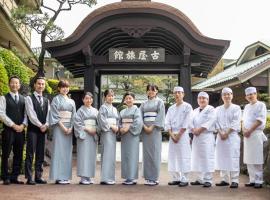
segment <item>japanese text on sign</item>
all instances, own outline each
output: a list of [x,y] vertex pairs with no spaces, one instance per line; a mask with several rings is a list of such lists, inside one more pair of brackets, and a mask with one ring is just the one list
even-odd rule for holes
[[113,48],[109,49],[109,62],[165,62],[165,49],[161,48]]

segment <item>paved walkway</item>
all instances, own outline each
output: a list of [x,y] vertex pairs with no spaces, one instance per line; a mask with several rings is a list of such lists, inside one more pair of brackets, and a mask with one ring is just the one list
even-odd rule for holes
[[[189,186],[184,188],[180,188],[176,186],[168,186],[167,183],[170,179],[170,178],[167,172],[167,164],[163,163],[162,165],[161,172],[160,185],[155,187],[143,186],[144,181],[141,177],[138,181],[138,185],[134,186],[125,186],[121,185],[120,170],[120,164],[118,161],[116,172],[117,184],[113,186],[102,186],[98,184],[87,186],[78,185],[79,178],[76,175],[76,167],[73,168],[73,177],[72,184],[63,186],[54,184],[51,182],[46,185],[38,185],[34,186],[22,185],[15,185],[5,186],[0,183],[0,200],[87,200],[91,199],[98,200],[123,200],[121,199],[130,200],[128,199],[137,200],[143,199],[152,200],[175,200],[173,199],[182,200],[180,199],[191,200],[195,199],[202,200],[219,200],[223,199],[248,200],[270,200],[270,188],[256,189],[244,187],[244,183],[248,180],[246,176],[241,176],[240,183],[240,188],[236,189],[231,189],[227,187],[222,187],[203,188],[200,186]],[[99,184],[100,165],[98,162],[97,169],[97,177],[94,181]],[[48,174],[49,169],[47,166],[45,169],[44,175],[47,180]],[[217,173],[215,175],[215,181],[219,181]],[[26,181],[21,175],[20,179]]]

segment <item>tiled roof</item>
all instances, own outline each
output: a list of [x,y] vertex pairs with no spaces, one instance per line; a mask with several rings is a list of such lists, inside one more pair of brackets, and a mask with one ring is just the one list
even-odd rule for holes
[[196,90],[200,90],[213,87],[213,86],[229,81],[238,77],[238,75],[242,74],[261,65],[262,64],[270,60],[270,54],[267,54],[247,62],[239,65],[234,64],[223,71],[214,76],[203,81],[193,86],[192,89]]

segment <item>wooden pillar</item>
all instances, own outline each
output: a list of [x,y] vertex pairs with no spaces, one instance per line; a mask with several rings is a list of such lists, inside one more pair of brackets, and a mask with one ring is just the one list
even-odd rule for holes
[[268,101],[268,106],[270,106],[270,69],[267,70],[268,78],[268,86],[267,91],[268,89],[267,93],[268,91],[268,98],[269,96]]
[[192,106],[192,98],[191,81],[191,74],[190,57],[190,48],[186,46],[184,46],[184,61],[183,65],[180,66],[180,78],[179,85],[184,88],[185,94],[185,98],[184,98],[186,102],[190,103]]
[[[94,95],[94,99],[96,99],[96,92],[95,90],[96,86],[95,79],[96,81],[95,74],[95,69],[93,63],[92,57],[92,53],[89,47],[87,45],[87,47],[83,49],[83,53],[85,58],[85,68],[86,66],[84,73],[84,91],[86,92],[90,92]],[[96,103],[95,102],[93,106],[96,107]]]
[[97,89],[96,87],[97,91],[96,90],[97,94],[97,98],[96,102],[97,104],[97,108],[99,108],[101,106],[102,102],[102,98],[101,93],[102,95],[101,82],[101,74],[97,72],[96,75],[96,85]]

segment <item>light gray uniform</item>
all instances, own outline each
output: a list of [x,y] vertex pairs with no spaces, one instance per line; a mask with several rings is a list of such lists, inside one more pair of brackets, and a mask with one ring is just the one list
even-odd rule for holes
[[50,109],[49,117],[49,121],[50,127],[53,135],[52,148],[53,146],[52,153],[50,171],[50,180],[70,180],[72,177],[72,133],[68,135],[63,132],[58,123],[64,119],[61,117],[61,113],[67,111],[71,113],[70,120],[65,119],[63,123],[66,128],[69,128],[73,126],[73,122],[74,116],[76,112],[75,103],[72,99],[66,98],[60,94],[53,98]]
[[113,130],[109,127],[113,120],[111,119],[115,119],[116,126],[120,125],[119,124],[119,115],[115,107],[106,103],[105,103],[100,107],[99,111],[97,121],[98,119],[98,125],[100,129],[101,135],[101,182],[104,182],[115,181],[115,170],[116,150],[116,134],[112,131]]
[[136,105],[133,105],[132,107],[124,109],[120,113],[121,120],[120,121],[121,126],[129,126],[129,131],[123,135],[121,137],[121,174],[122,178],[129,180],[133,180],[138,179],[138,174],[139,152],[139,145],[140,139],[139,135],[140,135],[142,129],[143,123],[140,110]]
[[145,133],[143,129],[142,131],[143,153],[143,175],[146,180],[157,181],[159,177],[161,160],[161,151],[162,137],[161,130],[164,129],[165,119],[165,109],[163,101],[157,97],[151,100],[150,99],[141,104],[140,108],[141,110],[144,123],[147,126],[153,125],[155,126],[152,133],[150,134]]
[[[97,109],[96,109],[92,107],[88,108],[85,106],[81,106],[79,110],[77,112],[74,121],[74,129],[75,135],[77,139],[77,175],[81,177],[86,177],[91,178],[95,176],[96,158],[96,150],[98,138],[97,134],[96,136],[91,135],[85,131],[84,130],[85,128],[89,128],[96,129],[97,121],[97,117],[98,113]],[[90,128],[90,125],[86,122],[90,122],[89,121],[94,123]]]

